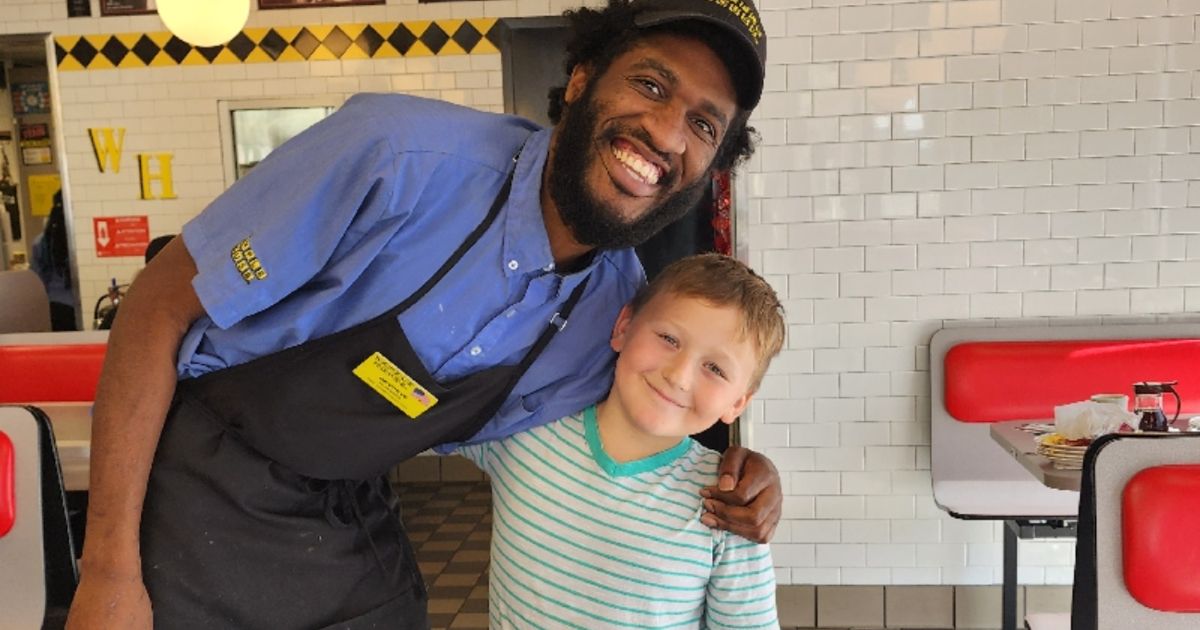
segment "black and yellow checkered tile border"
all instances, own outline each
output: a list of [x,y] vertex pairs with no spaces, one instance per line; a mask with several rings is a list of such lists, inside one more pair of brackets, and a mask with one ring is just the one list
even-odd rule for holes
[[225,45],[212,47],[195,47],[166,32],[60,36],[54,37],[59,71],[104,69],[351,59],[364,59],[493,53],[498,52],[497,41],[492,39],[497,18],[480,18],[260,28],[246,28]]

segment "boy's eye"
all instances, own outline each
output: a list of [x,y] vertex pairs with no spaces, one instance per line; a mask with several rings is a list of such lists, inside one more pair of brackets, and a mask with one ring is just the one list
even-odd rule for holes
[[665,342],[673,347],[678,347],[678,340],[672,336],[668,334],[664,333],[659,333],[658,336]]
[[720,378],[725,379],[726,375],[719,365],[713,363],[709,363],[705,366],[709,371]]

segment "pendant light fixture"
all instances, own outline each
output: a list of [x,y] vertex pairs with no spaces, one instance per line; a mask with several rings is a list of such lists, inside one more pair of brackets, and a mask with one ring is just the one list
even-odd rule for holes
[[157,0],[156,5],[159,16],[168,29],[178,38],[192,45],[202,47],[222,45],[227,42],[239,33],[247,21],[251,0]]

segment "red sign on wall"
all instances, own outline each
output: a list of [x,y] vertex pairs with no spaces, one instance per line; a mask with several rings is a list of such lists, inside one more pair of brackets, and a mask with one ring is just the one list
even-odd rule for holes
[[121,217],[97,217],[93,219],[94,235],[97,257],[143,256],[149,241],[148,216],[123,216]]

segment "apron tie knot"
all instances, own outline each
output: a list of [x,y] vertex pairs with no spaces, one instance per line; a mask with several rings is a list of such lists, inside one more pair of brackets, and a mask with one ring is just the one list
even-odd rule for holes
[[328,524],[336,528],[356,527],[365,538],[381,573],[387,578],[396,577],[403,565],[403,558],[397,558],[390,571],[372,532],[372,523],[368,519],[382,514],[396,536],[402,535],[403,527],[397,506],[385,494],[381,485],[388,483],[385,477],[376,477],[369,480],[313,480],[313,490],[323,493],[325,518]]

